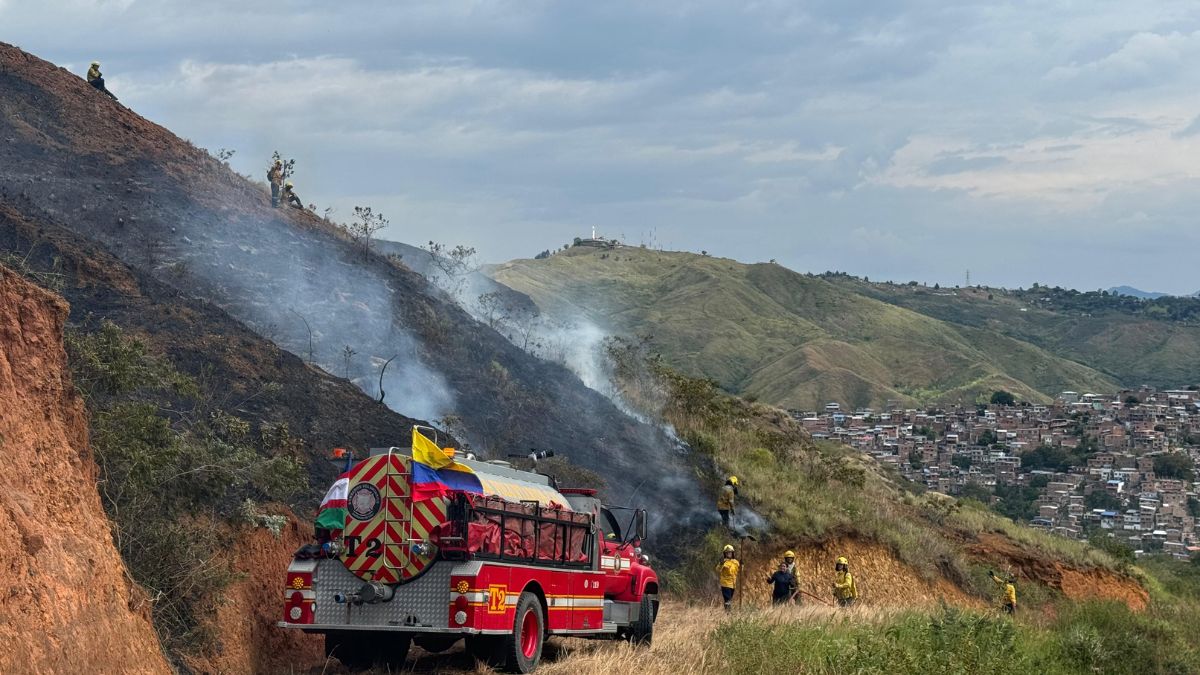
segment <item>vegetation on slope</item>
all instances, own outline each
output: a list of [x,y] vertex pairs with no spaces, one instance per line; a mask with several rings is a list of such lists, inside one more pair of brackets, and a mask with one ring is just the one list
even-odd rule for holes
[[[921,580],[931,583],[946,579],[969,595],[987,599],[994,592],[986,574],[989,558],[999,564],[1029,564],[1031,575],[1042,562],[1047,569],[1058,562],[1084,569],[1120,570],[1120,562],[1091,546],[1020,526],[972,500],[957,501],[937,494],[915,495],[898,475],[888,475],[869,458],[843,445],[814,442],[785,411],[723,393],[714,382],[680,375],[651,352],[648,342],[613,338],[608,345],[613,377],[623,398],[643,413],[663,419],[708,462],[709,472],[703,477],[712,495],[727,474],[741,479],[743,502],[770,523],[770,539],[762,544],[782,549],[815,545],[844,537],[882,543]],[[674,588],[687,594],[710,583],[711,564],[729,535],[714,530],[697,551],[695,546],[679,568],[669,573]],[[1002,537],[1013,550],[993,555],[986,546],[967,546],[995,534]]]
[[885,302],[823,279],[796,273],[774,264],[745,265],[732,260],[689,254],[629,248],[606,250],[577,248],[540,260],[517,260],[489,270],[495,279],[531,297],[548,315],[569,320],[581,316],[621,335],[651,334],[655,348],[670,365],[691,376],[715,379],[724,388],[787,407],[812,409],[833,399],[849,406],[883,405],[889,400],[900,404],[971,403],[1002,388],[1024,400],[1041,401],[1063,389],[1092,390],[1112,389],[1117,383],[1094,370],[988,328],[954,324]]
[[[967,329],[984,331],[1031,344],[1062,357],[1085,364],[1127,386],[1148,385],[1168,388],[1193,383],[1200,366],[1200,323],[1196,318],[1200,300],[1185,298],[1167,298],[1145,301],[1100,291],[1083,293],[1074,290],[1039,286],[1022,291],[978,287],[935,289],[913,284],[878,283],[842,274],[827,274],[821,278],[844,291],[859,294]],[[1086,388],[1071,387],[1077,391],[1090,391]]]
[[165,648],[175,655],[201,652],[214,646],[205,624],[223,590],[235,577],[227,552],[233,541],[231,529],[220,524],[247,523],[279,528],[283,518],[259,514],[259,502],[288,500],[307,486],[303,457],[303,442],[291,435],[286,424],[251,426],[250,422],[224,412],[214,402],[220,383],[184,376],[163,359],[149,352],[144,342],[106,321],[89,332],[75,328],[66,336],[74,382],[84,397],[92,420],[92,445],[100,476],[99,492],[113,528],[113,538],[134,580],[150,593],[153,623]]

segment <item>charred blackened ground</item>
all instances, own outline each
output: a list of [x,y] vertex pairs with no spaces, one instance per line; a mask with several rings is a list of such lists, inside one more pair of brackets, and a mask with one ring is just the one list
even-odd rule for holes
[[[236,174],[208,154],[92,90],[78,77],[14,48],[0,44],[0,188],[12,222],[26,219],[22,237],[6,236],[5,249],[24,255],[45,237],[37,223],[57,224],[78,250],[75,265],[90,265],[91,247],[109,252],[139,279],[132,289],[121,289],[101,271],[92,274],[93,283],[106,288],[66,293],[93,298],[95,313],[110,315],[141,285],[155,284],[156,302],[128,309],[129,314],[150,313],[140,321],[124,317],[149,332],[170,327],[175,335],[162,344],[192,343],[190,360],[237,349],[236,339],[251,340],[248,331],[214,317],[231,318],[292,354],[272,354],[261,340],[253,352],[229,359],[228,373],[257,368],[250,362],[290,363],[280,384],[289,389],[305,360],[351,380],[368,396],[379,399],[382,364],[393,357],[382,383],[385,404],[400,413],[430,419],[453,413],[461,418],[467,440],[490,457],[548,448],[605,477],[611,500],[649,506],[663,520],[684,521],[705,510],[688,454],[658,429],[625,415],[566,369],[528,355],[433,290],[425,278],[378,254],[368,255],[311,213],[271,208],[265,189]],[[379,424],[365,402],[354,411],[304,409],[297,413],[319,424],[346,428]],[[311,386],[334,387],[333,378],[313,376]],[[341,415],[346,424],[329,422],[331,414]]]

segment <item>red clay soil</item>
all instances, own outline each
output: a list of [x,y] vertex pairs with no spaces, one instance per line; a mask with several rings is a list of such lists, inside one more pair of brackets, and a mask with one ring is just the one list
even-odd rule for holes
[[208,621],[219,645],[213,654],[189,660],[188,666],[201,673],[294,673],[322,667],[325,662],[322,637],[276,627],[274,623],[282,617],[283,595],[287,564],[296,549],[312,540],[312,525],[300,521],[285,507],[276,507],[271,512],[286,516],[287,522],[278,537],[263,528],[245,528],[237,533],[233,567],[245,576],[231,585],[222,593],[215,616]]
[[1060,591],[1071,600],[1085,600],[1096,599],[1121,601],[1135,611],[1145,610],[1149,603],[1149,593],[1134,579],[1108,570],[1098,569],[1080,569],[1030,554],[1008,538],[995,534],[980,534],[977,543],[970,545],[967,549],[972,555],[989,560],[1002,560],[1013,569],[1019,579],[1033,579]]
[[0,447],[7,461],[0,478],[0,592],[0,673],[81,673],[85,672],[170,673],[148,618],[148,605],[141,591],[131,583],[113,542],[96,486],[97,472],[88,444],[88,426],[83,404],[70,382],[62,340],[63,325],[68,312],[67,303],[0,266]]
[[[897,559],[886,546],[853,538],[844,538],[814,546],[796,548],[801,588],[827,602],[832,602],[831,587],[835,576],[834,565],[838,556],[847,556],[859,591],[861,604],[876,607],[928,607],[944,602],[961,606],[983,606],[983,601],[968,595],[948,580],[939,579],[934,582],[922,580],[916,571]],[[769,601],[770,589],[766,579],[781,559],[784,549],[761,550],[752,542],[743,552],[743,591],[747,597],[746,602],[764,604]],[[804,597],[803,602],[816,603],[810,597]]]

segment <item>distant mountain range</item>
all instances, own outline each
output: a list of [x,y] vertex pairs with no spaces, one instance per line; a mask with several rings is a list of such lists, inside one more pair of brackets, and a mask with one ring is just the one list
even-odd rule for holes
[[[1122,295],[1135,297],[1148,300],[1171,296],[1173,294],[1158,292],[1146,291],[1130,286],[1123,285],[1109,288],[1107,292]],[[1180,297],[1200,297],[1200,290],[1189,295]]]
[[690,375],[713,378],[728,390],[786,407],[814,409],[829,401],[878,407],[889,402],[911,405],[971,403],[1003,388],[1028,401],[1045,401],[1062,390],[1112,391],[1123,385],[1173,386],[1192,381],[1200,370],[1200,325],[1116,308],[1110,311],[1057,310],[1036,304],[1019,292],[980,288],[958,289],[875,283],[842,275],[815,276],[797,273],[775,264],[744,264],[733,260],[685,253],[629,248],[612,249],[574,248],[542,260],[515,260],[486,270],[494,279],[532,298],[544,313],[567,320],[586,319],[613,333],[652,336],[653,348],[668,364]]

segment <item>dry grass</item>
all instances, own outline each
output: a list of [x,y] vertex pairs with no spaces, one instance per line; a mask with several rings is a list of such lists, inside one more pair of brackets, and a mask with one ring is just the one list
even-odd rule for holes
[[711,638],[712,634],[727,617],[716,605],[708,607],[665,602],[655,629],[654,643],[651,649],[637,648],[623,642],[593,641],[576,639],[558,640],[557,654],[539,667],[538,673],[569,675],[609,675],[614,672],[659,673],[705,673],[723,670],[725,665],[723,657]]

